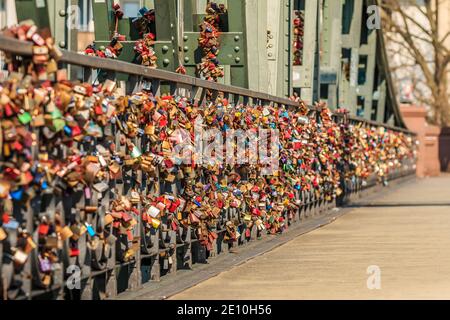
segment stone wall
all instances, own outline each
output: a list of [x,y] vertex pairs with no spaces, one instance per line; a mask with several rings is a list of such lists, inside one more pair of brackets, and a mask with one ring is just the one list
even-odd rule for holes
[[[419,142],[418,150],[417,171],[417,176],[420,177],[439,176],[441,170],[440,155],[439,149],[440,145],[440,135],[441,131],[439,127],[430,125],[426,121],[426,111],[425,107],[408,104],[402,104],[400,108],[403,118],[409,130],[413,131],[417,134],[417,138]],[[450,147],[448,147],[447,159],[447,165],[450,161]],[[448,142],[450,142],[450,135],[448,135]]]

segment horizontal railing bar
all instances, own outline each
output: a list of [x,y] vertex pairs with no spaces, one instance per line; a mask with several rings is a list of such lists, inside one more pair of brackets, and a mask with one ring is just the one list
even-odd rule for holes
[[362,122],[366,123],[370,125],[377,126],[382,126],[387,129],[389,129],[395,131],[400,131],[402,132],[411,134],[416,135],[416,134],[412,132],[405,128],[402,128],[387,124],[383,123],[384,124],[381,124],[375,121],[366,119],[360,117],[354,116],[350,116],[349,119],[360,122]]
[[[141,76],[145,78],[152,78],[194,86],[219,91],[271,101],[282,104],[293,106],[298,106],[298,104],[288,99],[274,96],[264,93],[254,91],[234,86],[226,85],[172,72],[150,68],[139,65],[121,61],[89,56],[65,50],[60,50],[64,53],[61,61],[75,65],[113,71]],[[24,42],[4,35],[0,35],[0,50],[2,50],[22,55],[30,56],[32,53],[32,43],[28,42]]]
[[[74,52],[65,50],[61,50],[63,55],[60,61],[70,64],[97,69],[101,69],[140,76],[151,79],[156,79],[209,89],[242,96],[255,98],[276,103],[294,107],[298,107],[298,103],[288,99],[275,96],[269,94],[229,85],[226,85],[168,71],[160,70],[147,67],[122,61],[84,55]],[[24,56],[32,56],[32,43],[23,41],[7,36],[0,34],[0,50]],[[377,122],[354,116],[349,116],[349,119],[365,123],[376,126],[382,126],[390,130],[399,131],[415,135],[415,134],[407,129]],[[312,106],[307,106],[312,110],[318,110]]]
[[[381,123],[356,116],[352,115],[349,115],[347,119],[359,122],[360,122],[374,126],[381,126],[385,128],[390,130],[402,132],[410,134],[414,136],[417,134],[405,128],[403,128],[391,125],[385,123]],[[344,117],[344,115],[340,114],[333,114],[336,116],[340,117]]]

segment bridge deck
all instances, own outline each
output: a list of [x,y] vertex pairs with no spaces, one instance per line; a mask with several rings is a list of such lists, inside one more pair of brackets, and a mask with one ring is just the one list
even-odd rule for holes
[[[296,238],[279,247],[220,274],[172,297],[172,299],[450,299],[450,174],[441,177],[414,181],[378,195],[372,201],[355,205],[348,213],[326,226]],[[367,268],[371,265],[379,266],[381,273],[381,290],[368,290],[367,285]]]

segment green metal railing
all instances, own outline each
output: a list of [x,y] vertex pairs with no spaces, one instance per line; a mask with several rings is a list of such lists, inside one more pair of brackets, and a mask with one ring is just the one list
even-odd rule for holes
[[[115,259],[114,252],[120,249],[114,247],[111,254],[104,265],[94,267],[91,261],[98,253],[87,248],[86,244],[80,246],[84,260],[82,267],[82,288],[79,294],[82,299],[97,299],[112,298],[126,290],[135,290],[141,287],[143,283],[150,281],[159,281],[163,274],[175,274],[180,269],[191,269],[194,263],[203,263],[208,259],[213,259],[214,255],[227,254],[230,248],[222,242],[224,230],[218,230],[219,237],[214,245],[214,254],[208,258],[205,248],[198,243],[191,226],[179,233],[165,230],[155,230],[150,236],[141,238],[142,242],[134,260],[124,263],[118,263]],[[233,86],[224,85],[166,71],[148,68],[120,61],[86,56],[63,50],[63,56],[59,63],[81,66],[88,73],[93,69],[112,72],[111,77],[124,72],[133,77],[124,89],[132,92],[141,81],[151,81],[154,94],[160,94],[161,84],[167,83],[171,94],[176,94],[181,92],[185,95],[198,98],[199,100],[206,99],[205,91],[210,90],[214,96],[221,92],[233,102],[241,101],[256,104],[271,104],[275,106],[288,106],[297,109],[298,103],[291,100]],[[58,272],[53,285],[46,289],[38,289],[33,286],[30,277],[23,277],[24,294],[17,297],[23,299],[46,298],[73,298],[64,289],[67,276],[64,271],[71,263],[67,256],[67,246],[63,251],[63,269]],[[323,213],[335,206],[336,202],[328,202],[322,197],[317,197],[313,192],[301,191],[296,195],[303,203],[289,224],[301,224],[303,220]],[[32,56],[32,44],[0,35],[0,50],[22,56]],[[351,198],[361,195],[362,189],[372,187],[377,183],[373,176],[363,188],[361,181],[356,180],[346,186],[346,197]],[[366,126],[382,127],[414,136],[409,130],[350,116],[348,121]],[[402,169],[391,174],[388,178],[394,179],[414,174],[413,163],[406,163]],[[227,209],[224,213],[225,220],[238,219],[242,226],[244,222],[238,209]],[[243,245],[256,238],[257,230],[254,226],[249,240],[242,235],[236,244]],[[35,260],[30,259],[26,269],[30,274],[36,269]],[[340,122],[346,120],[342,115],[334,115],[335,121]],[[172,261],[169,267],[165,265],[168,256]],[[28,219],[32,219],[32,210],[26,213]],[[141,236],[141,221],[136,235]],[[311,112],[319,111],[314,107],[309,106]],[[64,202],[63,198],[57,202]]]

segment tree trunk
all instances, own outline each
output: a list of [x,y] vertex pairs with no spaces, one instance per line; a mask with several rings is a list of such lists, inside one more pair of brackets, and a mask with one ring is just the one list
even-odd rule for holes
[[437,112],[438,116],[438,122],[437,124],[441,126],[450,126],[450,106],[447,85],[447,81],[442,81],[439,85],[439,91],[438,95],[435,100],[435,105],[434,107]]

